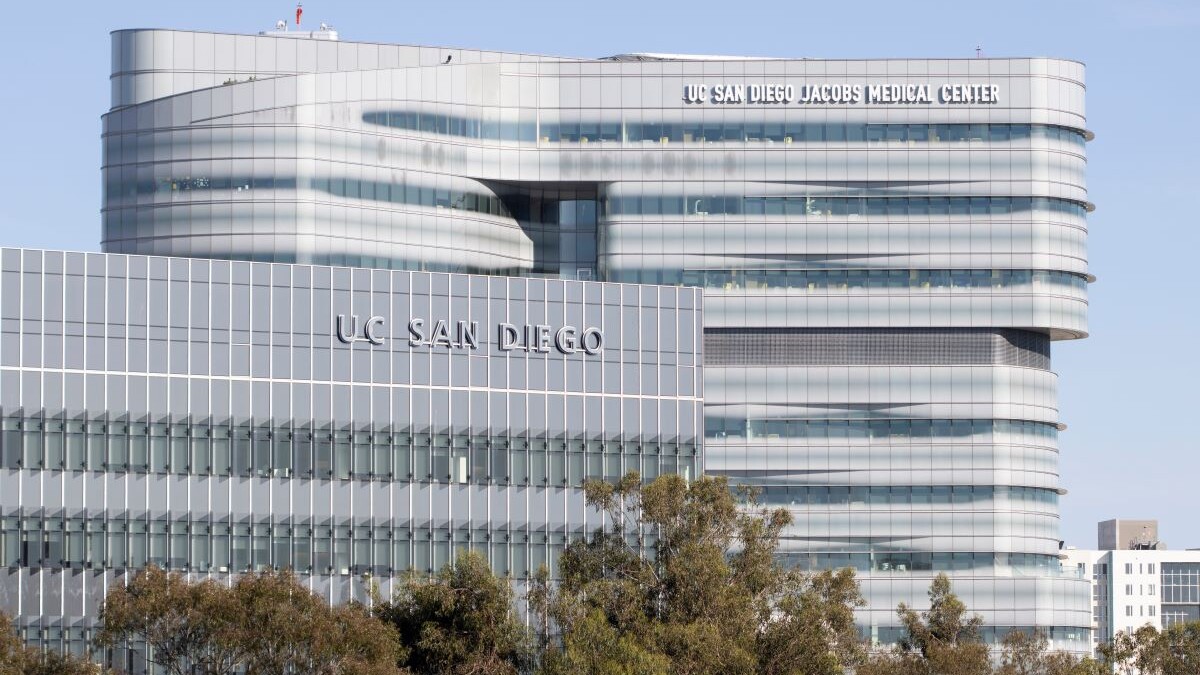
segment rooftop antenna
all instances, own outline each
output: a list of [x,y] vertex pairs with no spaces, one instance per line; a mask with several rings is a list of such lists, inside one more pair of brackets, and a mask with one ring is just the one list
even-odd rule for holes
[[981,45],[977,45],[976,50],[976,58],[981,58],[982,56],[982,49]]

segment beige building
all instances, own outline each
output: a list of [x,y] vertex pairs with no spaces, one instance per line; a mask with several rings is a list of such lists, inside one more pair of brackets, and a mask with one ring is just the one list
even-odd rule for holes
[[1098,523],[1097,530],[1097,540],[1099,550],[1129,550],[1166,549],[1165,543],[1159,542],[1157,520],[1112,519]]

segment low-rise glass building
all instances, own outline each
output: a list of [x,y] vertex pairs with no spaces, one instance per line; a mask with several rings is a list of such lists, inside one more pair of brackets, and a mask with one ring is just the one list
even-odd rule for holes
[[463,548],[483,551],[497,572],[523,580],[544,563],[552,568],[563,545],[600,525],[599,515],[585,508],[580,485],[585,478],[617,479],[625,472],[699,474],[702,431],[702,293],[699,289],[92,253],[2,249],[0,267],[0,607],[17,614],[26,639],[81,651],[107,589],[148,564],[220,579],[241,571],[289,567],[333,602],[365,598],[364,574],[387,591],[405,570],[436,571]]

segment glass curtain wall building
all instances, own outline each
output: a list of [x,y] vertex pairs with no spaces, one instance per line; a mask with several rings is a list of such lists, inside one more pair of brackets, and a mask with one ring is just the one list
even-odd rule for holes
[[[585,508],[581,486],[585,478],[617,479],[627,470],[697,476],[702,425],[700,350],[703,345],[700,289],[111,254],[0,249],[0,608],[16,614],[25,639],[82,652],[107,590],[147,564],[219,580],[246,570],[294,568],[309,587],[336,602],[364,599],[371,580],[386,594],[407,569],[433,573],[464,548],[482,551],[497,572],[523,580],[545,563],[553,572],[559,550],[598,526],[600,515]],[[112,655],[113,663],[141,672],[141,648]]]
[[[1056,646],[1086,652],[1091,621],[1087,581],[1060,566],[1057,377],[1050,367],[1051,342],[1087,336],[1087,198],[1083,65],[1047,58],[846,60],[780,59],[633,54],[600,59],[575,59],[457,49],[159,30],[113,32],[112,109],[103,117],[103,250],[114,253],[671,285],[703,289],[704,470],[763,488],[766,500],[790,506],[797,519],[785,536],[783,556],[804,568],[851,565],[860,571],[869,605],[859,615],[864,634],[885,642],[897,637],[896,603],[922,606],[932,576],[946,571],[965,600],[997,632],[1033,626],[1046,630]],[[623,363],[623,382],[640,376]]]

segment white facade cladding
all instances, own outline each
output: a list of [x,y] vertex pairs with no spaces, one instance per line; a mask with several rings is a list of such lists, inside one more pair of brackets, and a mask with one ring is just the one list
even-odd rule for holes
[[764,498],[796,512],[783,555],[803,567],[855,566],[871,605],[860,613],[864,633],[885,641],[897,637],[896,602],[921,605],[932,576],[947,571],[969,606],[983,615],[993,636],[1015,627],[1041,626],[1060,647],[1086,651],[1091,620],[1086,580],[1062,569],[1059,559],[1058,415],[1049,344],[1087,335],[1086,169],[1083,65],[1057,59],[805,60],[638,55],[586,61],[450,49],[135,29],[113,33],[113,108],[104,118],[104,250],[113,252],[666,284],[705,289],[706,470],[763,487]]
[[1133,633],[1147,624],[1160,630],[1176,624],[1200,621],[1200,550],[1141,549],[1137,550],[1080,550],[1071,548],[1066,550],[1065,566],[1075,569],[1092,583],[1093,640],[1096,647],[1109,642],[1120,632]]

